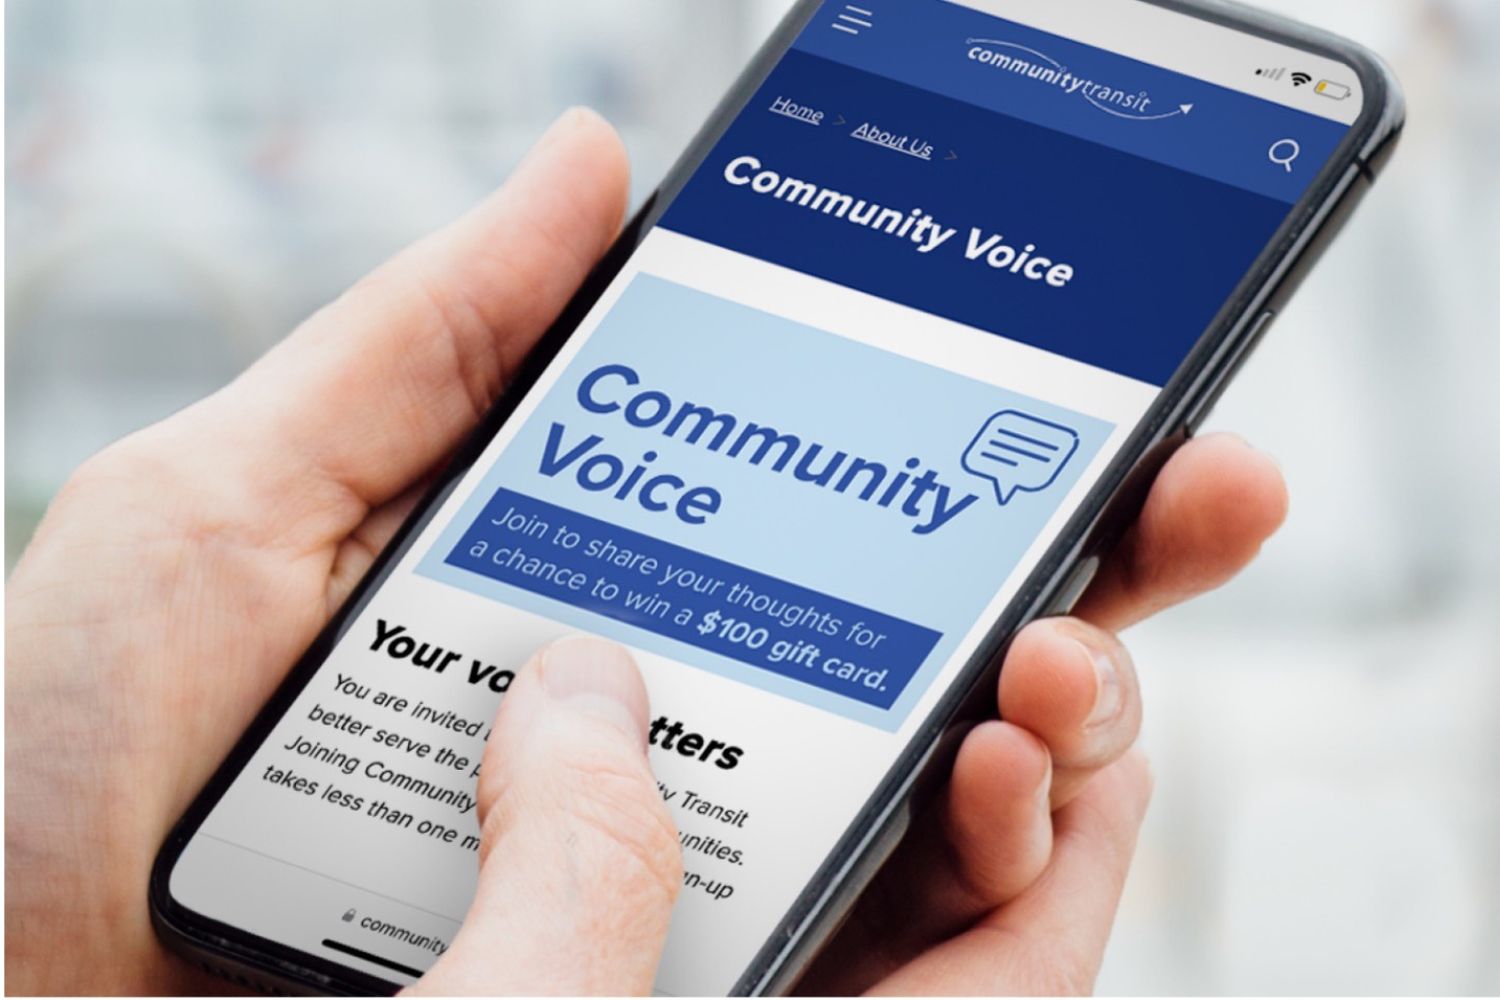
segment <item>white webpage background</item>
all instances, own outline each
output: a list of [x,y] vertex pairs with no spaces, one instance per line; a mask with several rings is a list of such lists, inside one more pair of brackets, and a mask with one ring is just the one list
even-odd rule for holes
[[[724,993],[732,986],[969,656],[1118,450],[1157,392],[1156,388],[978,330],[657,228],[645,240],[393,573],[207,820],[174,873],[173,894],[196,911],[388,979],[411,979],[323,948],[321,938],[332,936],[421,969],[434,956],[365,937],[355,941],[338,917],[350,905],[450,941],[472,897],[475,862],[449,845],[425,845],[405,830],[385,837],[368,818],[265,785],[258,775],[297,732],[337,744],[338,733],[308,733],[308,709],[329,697],[335,672],[471,715],[492,715],[500,699],[481,688],[434,683],[434,677],[367,654],[376,618],[399,621],[453,649],[504,647],[515,652],[507,666],[516,667],[538,646],[567,632],[561,624],[416,576],[415,566],[637,273],[648,273],[922,362],[1007,387],[1110,422],[1117,428],[895,734],[888,733],[699,670],[669,658],[635,650],[651,694],[652,710],[746,748],[741,766],[726,772],[668,752],[652,751],[652,764],[661,782],[751,812],[745,829],[724,832],[745,854],[745,866],[731,872],[738,891],[723,901],[683,889],[657,986],[664,993]],[[716,833],[704,819],[675,813],[686,832]],[[351,750],[369,754],[368,741],[350,740]]]

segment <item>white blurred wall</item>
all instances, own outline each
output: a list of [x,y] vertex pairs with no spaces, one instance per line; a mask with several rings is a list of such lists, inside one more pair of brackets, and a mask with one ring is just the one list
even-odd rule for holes
[[1147,744],[1158,771],[1158,793],[1100,987],[1113,992],[1429,993],[1500,992],[1500,554],[1500,412],[1494,387],[1500,368],[1500,187],[1500,3],[1385,0],[1279,1],[1269,5],[1358,38],[1390,58],[1409,97],[1409,126],[1393,165],[1284,315],[1212,419],[1214,428],[1236,430],[1280,457],[1292,488],[1291,518],[1251,571],[1223,591],[1137,630],[1130,639],[1147,687]]
[[[1500,5],[1490,0],[1276,0],[1274,6],[1360,38],[1390,57],[1408,89],[1412,115],[1403,149],[1347,232],[1304,288],[1213,419],[1281,457],[1293,490],[1293,516],[1254,569],[1228,588],[1132,634],[1149,704],[1146,741],[1158,769],[1158,793],[1100,986],[1104,992],[1500,992],[1500,408],[1495,399],[1500,281]],[[649,190],[785,5],[778,0],[612,2],[297,0],[12,0],[6,10],[6,534],[8,566],[58,483],[91,451],[219,386],[296,321],[399,246],[455,215],[496,184],[555,113],[573,102],[595,105],[621,127],[634,160],[636,198]]]

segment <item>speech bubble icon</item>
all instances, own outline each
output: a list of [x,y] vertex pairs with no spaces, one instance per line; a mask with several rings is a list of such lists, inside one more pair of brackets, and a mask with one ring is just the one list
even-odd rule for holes
[[1019,492],[1038,492],[1050,487],[1078,449],[1079,437],[1073,429],[1015,410],[1003,410],[987,419],[965,451],[961,461],[964,471],[992,482],[998,504],[1003,506]]

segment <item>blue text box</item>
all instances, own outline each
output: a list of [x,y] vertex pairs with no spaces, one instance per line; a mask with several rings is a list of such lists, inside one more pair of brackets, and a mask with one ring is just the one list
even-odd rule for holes
[[939,632],[503,488],[497,490],[445,559],[445,563],[720,655],[882,709],[890,708],[942,637]]

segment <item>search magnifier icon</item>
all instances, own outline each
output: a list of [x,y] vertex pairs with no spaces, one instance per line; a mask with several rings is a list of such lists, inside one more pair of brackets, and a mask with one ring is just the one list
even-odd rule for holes
[[1292,139],[1282,139],[1272,144],[1269,149],[1268,156],[1271,162],[1283,167],[1289,174],[1292,170],[1292,164],[1300,155],[1301,151],[1300,144]]

